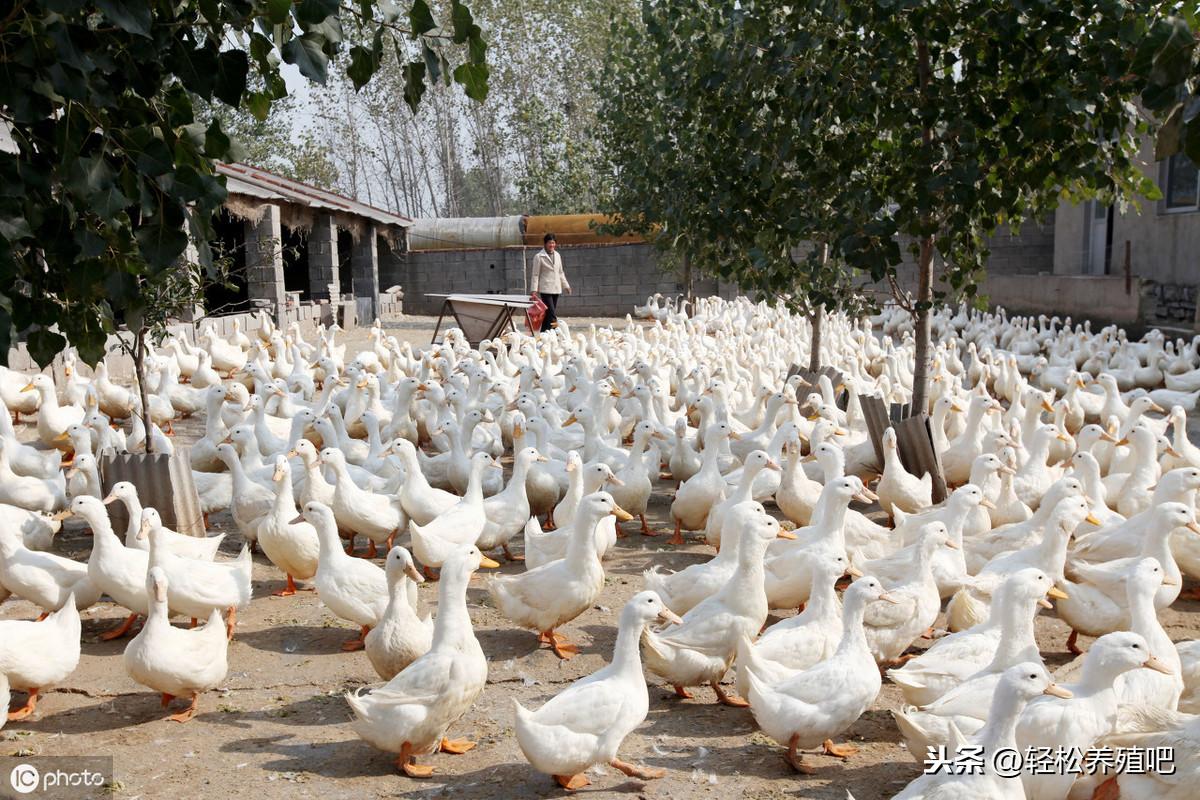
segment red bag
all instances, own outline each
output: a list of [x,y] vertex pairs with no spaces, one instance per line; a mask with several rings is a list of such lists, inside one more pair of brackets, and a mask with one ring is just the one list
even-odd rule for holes
[[536,334],[540,329],[548,308],[538,295],[531,294],[532,305],[527,309],[526,314],[527,323],[531,334]]

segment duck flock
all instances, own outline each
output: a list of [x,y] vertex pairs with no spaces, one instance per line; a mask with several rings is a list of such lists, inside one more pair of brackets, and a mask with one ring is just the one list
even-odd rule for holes
[[[327,610],[361,629],[342,649],[363,649],[383,683],[345,696],[356,732],[414,778],[430,776],[442,753],[461,754],[477,745],[451,732],[488,684],[488,656],[474,634],[467,590],[475,571],[523,560],[523,569],[486,575],[489,605],[565,660],[579,652],[563,627],[606,600],[605,560],[625,537],[658,536],[645,516],[655,495],[669,505],[675,546],[699,537],[717,553],[676,573],[652,562],[620,614],[612,661],[532,710],[513,700],[513,730],[532,767],[575,790],[598,763],[645,781],[665,772],[620,759],[620,746],[648,714],[647,678],[685,697],[706,686],[721,704],[744,708],[797,772],[812,772],[803,750],[851,759],[855,749],[837,741],[892,682],[905,697],[893,720],[915,761],[982,752],[976,769],[927,770],[897,798],[1191,798],[1200,772],[1200,642],[1172,642],[1158,616],[1181,597],[1184,576],[1200,580],[1200,450],[1187,439],[1187,416],[1200,397],[1200,341],[1169,341],[1157,330],[1131,342],[1120,328],[945,308],[936,312],[928,412],[949,495],[935,506],[931,476],[907,472],[889,428],[879,464],[858,399],[911,400],[914,346],[908,314],[892,307],[873,318],[827,317],[819,356],[842,376],[808,385],[790,366],[808,363],[812,329],[806,318],[744,298],[661,305],[653,297],[622,326],[508,335],[472,349],[458,332],[419,352],[372,326],[367,348],[349,358],[331,328],[306,341],[297,327],[221,337],[209,326],[192,343],[173,338],[148,358],[148,428],[140,422],[138,394],[111,381],[101,363],[85,377],[69,357],[60,387],[48,376],[0,372],[0,600],[12,595],[42,608],[39,621],[0,620],[0,698],[27,693],[6,721],[18,725],[34,711],[39,692],[67,680],[80,662],[81,611],[105,598],[128,615],[104,640],[129,636],[123,663],[132,680],[187,706],[169,719],[185,723],[204,694],[225,682],[238,611],[251,603],[252,550],[261,549],[292,596],[300,583],[314,587]],[[195,537],[170,530],[127,481],[102,491],[97,459],[104,451],[172,450],[171,421],[195,414],[205,432],[186,452],[204,514],[228,511],[243,545],[236,559],[217,558],[224,536]],[[1170,748],[1171,765],[1001,771],[993,753]],[[1048,608],[1071,630],[1066,646],[1080,657],[1050,675],[1034,635],[1036,615]],[[94,536],[86,564],[51,552],[63,525],[88,527]],[[420,610],[416,584],[437,579],[436,619]],[[114,503],[127,511],[116,531],[108,513]],[[1077,636],[1095,637],[1082,653]]]

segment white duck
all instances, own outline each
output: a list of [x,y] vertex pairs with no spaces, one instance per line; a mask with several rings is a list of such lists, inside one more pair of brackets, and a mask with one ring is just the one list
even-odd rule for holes
[[276,596],[290,596],[296,593],[295,580],[308,580],[316,576],[321,549],[320,541],[312,524],[305,521],[295,522],[297,511],[294,498],[290,464],[286,456],[281,455],[276,458],[273,479],[275,490],[275,500],[272,512],[264,517],[258,529],[258,540],[264,553],[286,576],[285,588],[272,592]]
[[430,615],[418,616],[418,600],[417,585],[425,580],[417,570],[409,552],[401,546],[395,546],[388,553],[385,564],[389,596],[388,604],[380,621],[364,638],[365,652],[379,676],[385,681],[389,680],[430,649],[434,626]]
[[727,486],[720,470],[721,446],[730,439],[737,439],[738,435],[725,423],[717,423],[710,426],[706,434],[706,442],[701,469],[678,488],[671,506],[671,514],[675,524],[675,532],[667,544],[684,544],[682,530],[704,530],[710,509],[725,496]]
[[332,613],[361,627],[360,637],[345,642],[341,647],[345,652],[363,649],[365,636],[379,622],[387,608],[389,597],[386,573],[371,561],[351,557],[341,548],[334,515],[331,508],[313,500],[303,507],[303,517],[316,531],[320,545],[319,563],[313,581],[321,600]]
[[746,700],[727,694],[719,684],[735,658],[739,642],[756,634],[766,620],[768,609],[763,570],[763,559],[768,545],[781,535],[790,536],[781,531],[778,521],[764,513],[756,513],[762,507],[754,502],[754,513],[747,521],[741,537],[736,568],[721,590],[702,601],[686,613],[680,625],[660,631],[647,630],[642,634],[646,648],[646,665],[649,670],[667,680],[681,697],[692,697],[685,687],[707,685],[713,689],[719,703],[745,707]]
[[487,677],[487,660],[474,634],[467,606],[466,594],[471,574],[487,559],[472,545],[461,545],[445,560],[439,588],[438,612],[430,649],[384,685],[368,694],[348,693],[346,698],[355,717],[355,731],[363,739],[377,748],[398,754],[396,764],[407,776],[421,778],[432,775],[432,767],[415,764],[415,755],[436,752],[462,753],[476,746],[472,741],[445,739],[447,729],[468,710],[485,686]]
[[798,750],[821,746],[827,754],[846,757],[853,753],[852,748],[835,746],[831,740],[852,725],[875,700],[881,688],[881,676],[864,634],[863,617],[868,605],[878,599],[886,602],[890,599],[877,579],[865,576],[852,583],[843,598],[843,633],[837,649],[832,656],[772,686],[759,678],[752,649],[744,644],[738,649],[748,657],[743,667],[746,673],[750,707],[756,721],[764,733],[788,748],[785,759],[798,772],[811,774],[813,769],[804,764]]
[[89,579],[87,565],[52,553],[29,550],[25,545],[20,531],[0,526],[0,585],[10,592],[40,607],[46,613],[58,610],[71,597],[80,609],[88,608],[99,600],[102,590]]
[[994,765],[996,754],[1002,751],[1017,752],[1016,728],[1027,703],[1040,695],[1068,699],[1072,696],[1069,690],[1054,684],[1043,665],[1033,662],[1023,662],[1007,669],[1002,676],[991,699],[987,724],[966,742],[959,739],[951,744],[952,755],[956,757],[964,745],[970,745],[982,754],[983,766],[981,770],[950,771],[924,774],[913,781],[895,796],[895,800],[1026,800],[1019,778],[996,773]]
[[623,761],[616,756],[621,743],[647,717],[649,698],[641,666],[639,642],[646,627],[655,621],[678,624],[682,621],[651,591],[643,591],[632,598],[621,612],[612,662],[594,673],[576,681],[536,711],[528,711],[514,697],[516,738],[523,754],[538,771],[552,775],[560,786],[572,791],[587,785],[590,781],[583,773],[594,764],[608,764],[629,776],[645,780],[665,776],[665,770],[640,767]]
[[527,484],[528,473],[536,462],[549,462],[534,447],[527,447],[515,453],[513,468],[509,481],[504,490],[483,501],[484,524],[475,542],[481,551],[486,552],[500,546],[508,560],[524,560],[513,556],[509,549],[509,540],[523,530],[531,515]]
[[487,588],[495,607],[507,618],[522,627],[539,631],[539,642],[548,643],[560,658],[567,659],[578,653],[578,648],[554,630],[574,619],[593,605],[603,589],[604,572],[594,545],[594,533],[601,520],[609,514],[623,520],[631,518],[607,493],[598,492],[584,497],[573,521],[565,557],[511,576],[494,576],[488,581]]
[[[1117,677],[1131,670],[1144,667],[1164,672],[1168,670],[1150,651],[1145,639],[1132,631],[1106,634],[1093,644],[1084,663],[1079,682],[1063,685],[1073,696],[1065,699],[1051,697],[1039,698],[1028,705],[1022,714],[1017,729],[1017,745],[1022,752],[1031,747],[1067,747],[1086,751],[1103,735],[1112,731],[1118,708],[1118,700],[1114,687]],[[1021,774],[1026,796],[1030,800],[1055,800],[1066,796],[1076,776],[1070,773],[1058,774],[1052,772],[1044,774]]]
[[237,610],[248,606],[251,596],[251,576],[253,563],[248,546],[244,546],[238,558],[229,562],[209,562],[180,557],[171,551],[165,540],[159,514],[154,508],[145,508],[142,517],[143,522],[139,537],[149,539],[149,567],[162,567],[169,580],[169,599],[172,612],[198,619],[207,619],[213,610],[223,610],[227,613],[226,622],[227,636],[232,638],[236,625]]
[[812,563],[812,588],[803,612],[770,626],[752,646],[755,651],[752,658],[739,653],[736,687],[739,694],[745,696],[750,688],[744,665],[752,660],[761,680],[769,685],[778,684],[791,675],[833,655],[842,637],[842,604],[835,591],[835,583],[845,574],[861,578],[861,573],[849,564],[847,558],[842,555],[827,553]]
[[873,491],[879,496],[881,508],[891,516],[895,509],[910,513],[919,512],[931,505],[932,476],[927,473],[918,478],[907,471],[901,461],[898,451],[896,434],[894,428],[889,428],[884,431],[882,439],[884,458],[884,467],[881,479]]
[[[123,539],[125,547],[149,551],[148,539],[138,539],[143,509],[136,487],[128,481],[119,481],[113,485],[108,494],[102,501],[105,506],[120,500],[125,507],[128,520]],[[171,551],[183,557],[209,561],[213,561],[226,534],[222,533],[215,536],[190,536],[173,531],[164,527],[164,539]],[[139,574],[139,585],[144,574],[144,568]]]
[[433,578],[432,569],[440,567],[447,555],[455,550],[459,544],[474,544],[483,530],[487,520],[484,509],[483,476],[486,470],[493,469],[499,470],[499,465],[492,456],[483,451],[472,456],[471,471],[466,493],[457,504],[441,514],[424,527],[413,521],[409,522],[414,554],[421,563],[427,577]]
[[192,718],[198,709],[199,695],[220,685],[228,673],[228,640],[225,625],[218,610],[212,609],[204,627],[189,629],[176,628],[170,624],[168,607],[169,581],[166,573],[161,567],[152,567],[146,577],[146,592],[150,599],[150,612],[142,629],[126,647],[123,658],[126,671],[133,680],[162,694],[164,707],[175,697],[190,698],[187,710],[167,717],[173,721],[183,723]]
[[75,598],[69,594],[64,600],[60,609],[36,622],[20,620],[0,620],[0,672],[6,676],[5,695],[9,689],[28,692],[28,697],[24,705],[15,710],[7,712],[7,721],[19,721],[27,718],[34,713],[41,690],[65,680],[77,667],[80,657],[81,622]]
[[642,573],[646,588],[655,592],[676,614],[685,614],[703,600],[717,593],[729,580],[736,568],[742,535],[751,520],[766,513],[760,503],[748,502],[730,510],[728,521],[731,531],[717,555],[709,561],[689,566],[677,572],[660,572],[660,565],[656,564]]

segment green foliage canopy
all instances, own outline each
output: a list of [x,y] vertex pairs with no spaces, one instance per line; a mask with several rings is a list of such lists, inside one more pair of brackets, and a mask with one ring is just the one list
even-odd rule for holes
[[[406,14],[391,0],[164,0],[16,0],[0,22],[0,119],[10,131],[15,152],[0,151],[0,358],[5,358],[16,333],[25,331],[32,356],[42,364],[70,342],[90,364],[98,360],[118,317],[143,318],[159,292],[147,289],[178,262],[192,236],[200,265],[211,266],[211,219],[225,198],[224,180],[214,173],[214,160],[229,158],[235,144],[218,119],[199,120],[196,99],[247,111],[265,120],[274,102],[288,96],[279,66],[293,63],[308,80],[325,82],[330,59],[349,43],[348,74],[358,87],[370,80],[388,46],[405,62],[405,100],[415,110],[429,82],[457,83],[472,99],[483,100],[487,91],[486,43],[469,10],[460,0],[450,0],[440,22],[426,0],[411,0]],[[418,57],[401,56],[414,46]]]

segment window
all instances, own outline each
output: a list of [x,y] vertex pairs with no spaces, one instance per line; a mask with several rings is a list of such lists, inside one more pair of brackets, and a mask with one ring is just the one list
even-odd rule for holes
[[1180,152],[1169,159],[1166,166],[1166,179],[1165,206],[1167,210],[1196,210],[1200,205],[1200,176],[1197,165]]

